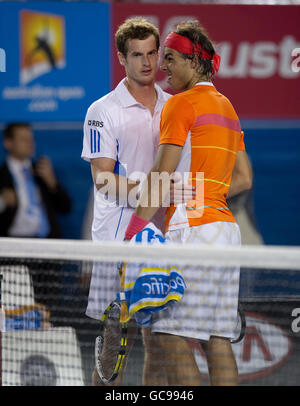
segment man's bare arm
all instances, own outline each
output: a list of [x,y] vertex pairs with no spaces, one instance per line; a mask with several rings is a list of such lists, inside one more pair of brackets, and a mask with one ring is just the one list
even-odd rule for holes
[[[168,144],[164,144],[160,146],[153,166],[151,171],[148,175],[147,180],[144,184],[141,191],[140,201],[138,206],[135,211],[136,215],[146,220],[150,221],[157,211],[166,197],[166,193],[170,187],[163,190],[161,183],[159,181],[159,176],[164,172],[170,175],[175,171],[181,156],[182,148],[181,146]],[[154,199],[157,203],[154,207],[152,204]]]
[[117,200],[119,204],[128,205],[128,197],[133,188],[136,188],[137,193],[137,186],[139,183],[120,175],[114,173],[114,170],[116,162],[114,159],[108,158],[96,158],[91,160],[91,167],[92,177],[95,185],[99,192],[107,196],[109,200],[115,201]]
[[[120,175],[114,173],[114,170],[116,161],[110,158],[96,158],[91,161],[91,168],[93,180],[99,192],[107,196],[112,201],[116,201],[121,205],[126,205],[135,208],[138,201],[139,181],[135,181]],[[170,203],[176,204],[185,202],[191,200],[195,194],[192,186],[183,184],[179,182],[180,183],[171,183],[170,188],[164,189],[170,193],[166,200]],[[156,160],[152,170],[159,174],[158,160]],[[162,156],[162,161],[165,162],[169,159],[164,152]],[[167,172],[165,165],[163,165],[161,172]],[[181,147],[174,146],[178,156],[178,147],[181,151]],[[146,177],[146,174],[141,173],[142,177]],[[174,160],[174,155],[170,159]],[[172,168],[176,168],[173,163]]]
[[246,152],[242,150],[237,152],[237,157],[233,172],[230,186],[227,198],[234,196],[246,190],[251,189],[252,185],[252,169]]

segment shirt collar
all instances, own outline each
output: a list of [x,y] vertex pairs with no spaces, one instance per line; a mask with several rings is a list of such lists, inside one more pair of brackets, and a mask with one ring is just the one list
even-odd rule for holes
[[157,92],[157,102],[160,103],[164,104],[166,100],[165,101],[164,93],[160,86],[155,83],[155,88]]
[[115,89],[115,92],[120,102],[123,107],[128,107],[130,106],[139,104],[130,93],[127,88],[125,84],[126,78],[123,78],[120,83],[119,83]]
[[197,82],[195,85],[195,86],[200,85],[204,85],[213,86],[214,88],[214,84],[211,82],[207,81],[203,81],[201,82]]
[[16,171],[20,171],[24,168],[28,168],[29,169],[32,167],[31,162],[29,159],[23,160],[25,161],[20,161],[15,158],[11,156],[8,156],[7,159],[7,164],[9,168]]
[[[136,100],[131,94],[128,90],[125,84],[126,78],[123,78],[116,87],[115,90],[116,95],[117,95],[120,102],[123,107],[129,107],[135,105],[140,105],[140,103],[136,101]],[[163,103],[165,102],[163,98],[163,92],[161,88],[156,83],[154,84],[157,94],[157,103]]]

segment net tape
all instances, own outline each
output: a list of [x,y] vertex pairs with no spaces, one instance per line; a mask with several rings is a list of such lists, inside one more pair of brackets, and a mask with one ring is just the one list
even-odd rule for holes
[[156,258],[161,261],[171,261],[180,264],[188,263],[194,265],[213,265],[220,265],[261,268],[300,270],[300,247],[296,246],[257,246],[253,245],[238,247],[203,247],[191,244],[186,245],[176,244],[161,246],[156,246],[140,244],[129,244],[122,242],[95,242],[87,240],[60,240],[38,239],[0,238],[0,256],[10,258],[26,258],[91,261],[150,261]]

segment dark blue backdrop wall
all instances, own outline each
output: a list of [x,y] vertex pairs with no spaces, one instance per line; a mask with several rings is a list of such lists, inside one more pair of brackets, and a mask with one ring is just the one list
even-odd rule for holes
[[253,187],[254,207],[257,224],[265,244],[286,245],[300,245],[299,224],[300,226],[300,156],[300,125],[296,122],[278,121],[266,123],[253,121],[242,123],[245,130],[245,139],[246,147],[252,163],[254,172],[254,183]]

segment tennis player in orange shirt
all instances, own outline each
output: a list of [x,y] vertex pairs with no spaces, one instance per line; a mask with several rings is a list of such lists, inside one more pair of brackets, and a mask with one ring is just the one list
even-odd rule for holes
[[[153,180],[152,173],[167,173],[171,175],[175,172],[183,177],[187,172],[196,190],[201,190],[189,204],[174,205],[167,209],[166,238],[176,243],[190,243],[202,246],[239,246],[241,242],[239,228],[227,204],[227,198],[252,187],[252,175],[244,144],[243,134],[238,117],[230,101],[214,87],[212,80],[219,68],[220,60],[205,30],[197,21],[181,23],[165,40],[163,62],[161,68],[168,76],[168,83],[176,91],[181,91],[166,102],[161,115],[160,136],[160,144],[154,165],[142,189],[140,203],[132,217],[125,235],[127,241],[146,226],[158,208],[146,206],[145,202],[151,201],[150,196],[158,190],[160,204],[164,199],[163,192]],[[169,385],[200,385],[200,374],[198,368],[187,340],[194,339],[204,342],[212,385],[236,385],[238,381],[238,371],[230,340],[234,335],[234,328],[237,322],[237,315],[239,284],[239,267],[203,267],[200,262],[198,267],[187,266],[182,269],[187,288],[183,299],[168,311],[163,311],[152,325],[152,332],[157,333],[162,352],[166,354]]]

